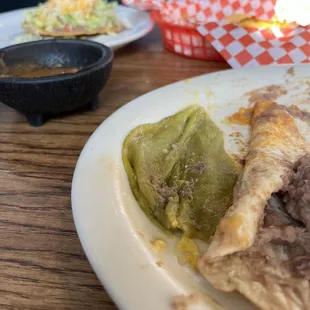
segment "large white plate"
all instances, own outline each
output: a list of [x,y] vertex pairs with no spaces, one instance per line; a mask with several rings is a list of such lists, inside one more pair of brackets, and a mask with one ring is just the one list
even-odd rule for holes
[[[115,50],[123,46],[144,36],[153,29],[154,24],[148,14],[146,13],[122,6],[118,6],[116,10],[120,20],[129,28],[115,35],[99,35],[90,37],[90,40],[104,44]],[[20,9],[13,11],[0,14],[0,48],[3,48],[7,46],[26,41],[36,40],[36,38],[29,38],[24,36],[25,33],[21,26],[25,16],[25,11],[28,9]]]
[[[179,265],[175,256],[175,240],[170,240],[150,222],[139,208],[131,192],[121,158],[122,143],[129,131],[140,124],[157,121],[180,110],[190,104],[198,103],[204,106],[213,119],[224,132],[226,150],[231,153],[238,153],[238,148],[230,133],[240,131],[246,138],[248,130],[243,126],[231,126],[222,120],[242,106],[248,106],[250,95],[246,93],[258,88],[274,84],[280,84],[287,89],[288,93],[279,97],[277,101],[282,104],[295,104],[305,109],[309,109],[309,96],[310,66],[295,66],[295,73],[286,66],[270,67],[254,69],[230,70],[195,78],[164,87],[138,98],[120,109],[106,120],[93,134],[82,151],[74,175],[72,189],[72,205],[75,224],[84,249],[97,275],[119,307],[128,310],[169,310],[172,296],[182,293],[187,294],[199,291],[205,292],[227,309],[240,310],[253,309],[253,306],[238,294],[227,294],[216,291],[205,281],[184,266]],[[168,249],[160,254],[156,254],[152,249],[149,241],[155,238],[168,240]],[[194,309],[215,309],[216,305],[210,300]],[[161,268],[155,264],[159,261],[165,263]]]

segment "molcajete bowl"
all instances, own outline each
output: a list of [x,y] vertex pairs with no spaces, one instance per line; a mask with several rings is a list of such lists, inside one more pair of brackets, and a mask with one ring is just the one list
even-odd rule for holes
[[23,63],[34,63],[44,67],[73,67],[79,70],[75,73],[32,78],[10,77],[0,78],[0,101],[9,106],[25,114],[29,122],[35,126],[40,126],[46,117],[72,112],[85,106],[95,110],[98,99],[98,95],[107,82],[112,68],[113,52],[107,47],[99,43],[83,40],[59,39],[50,39],[19,44],[4,48],[0,50],[5,64],[8,67]]

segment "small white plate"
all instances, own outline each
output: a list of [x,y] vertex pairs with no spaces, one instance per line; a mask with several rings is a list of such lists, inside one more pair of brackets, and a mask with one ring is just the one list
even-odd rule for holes
[[[310,65],[301,65],[290,71],[288,66],[268,67],[253,69],[230,70],[202,76],[170,85],[147,94],[124,106],[107,119],[93,134],[82,151],[75,170],[72,187],[72,204],[75,223],[81,242],[90,262],[99,278],[120,308],[128,310],[168,310],[173,296],[180,294],[189,294],[193,292],[204,292],[228,310],[244,310],[255,309],[252,305],[237,293],[226,294],[216,290],[198,275],[178,263],[175,254],[175,240],[170,239],[152,224],[140,209],[132,194],[122,162],[122,143],[129,131],[140,124],[155,122],[175,113],[190,104],[198,103],[204,106],[211,117],[224,132],[226,150],[230,153],[238,153],[240,146],[230,134],[239,131],[245,141],[248,136],[248,129],[244,126],[232,126],[223,120],[241,107],[248,107],[252,90],[279,83],[281,90],[271,98],[282,104],[297,105],[306,111],[310,107],[309,93]],[[168,249],[158,255],[153,251],[149,241],[155,238],[160,238],[168,241]],[[192,309],[219,309],[211,300],[197,306]],[[162,268],[157,265],[158,261],[163,263]],[[285,89],[288,94],[283,94]]]
[[[117,13],[120,19],[128,29],[114,35],[98,35],[89,37],[89,39],[103,44],[115,50],[144,36],[152,30],[154,26],[154,24],[148,13],[138,11],[121,5],[117,7]],[[28,8],[26,9],[22,9],[0,14],[0,48],[23,42],[38,40],[39,37],[28,38],[21,26],[25,17],[25,11],[34,8]]]

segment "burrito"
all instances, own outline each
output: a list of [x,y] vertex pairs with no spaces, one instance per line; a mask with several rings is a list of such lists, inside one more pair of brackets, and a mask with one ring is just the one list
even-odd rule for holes
[[310,146],[309,142],[310,124],[310,113],[290,109],[271,102],[257,102],[254,108],[254,114],[252,122],[252,136],[244,170],[236,185],[234,195],[234,202],[220,222],[208,250],[198,263],[199,270],[210,283],[219,290],[228,292],[236,290],[244,295],[260,308],[266,310],[302,310],[309,309],[310,301],[310,229]]

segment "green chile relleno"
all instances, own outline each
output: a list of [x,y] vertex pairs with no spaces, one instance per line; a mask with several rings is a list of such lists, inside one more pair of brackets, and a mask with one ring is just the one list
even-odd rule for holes
[[180,231],[187,237],[208,240],[212,236],[219,221],[226,211],[232,204],[234,186],[237,178],[238,172],[235,162],[224,150],[224,141],[222,132],[211,120],[203,107],[196,105],[187,108],[172,116],[166,118],[157,123],[141,125],[131,131],[124,141],[123,148],[123,161],[133,194],[146,215],[154,221],[167,232],[174,233]]

